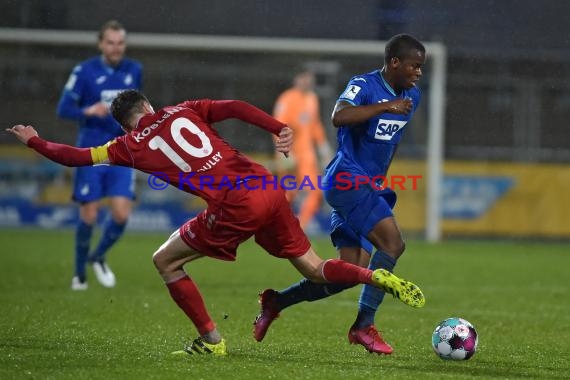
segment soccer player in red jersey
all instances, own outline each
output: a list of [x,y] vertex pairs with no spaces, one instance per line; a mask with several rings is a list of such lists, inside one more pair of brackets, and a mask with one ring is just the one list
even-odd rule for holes
[[17,125],[6,130],[12,133],[23,143],[49,159],[67,166],[85,166],[103,163],[131,167],[147,173],[160,173],[170,184],[204,199],[208,208],[180,227],[154,253],[153,262],[166,284],[172,298],[198,329],[199,337],[180,353],[201,353],[226,354],[225,342],[208,313],[201,295],[196,285],[183,269],[184,264],[204,256],[233,261],[239,244],[253,236],[258,244],[273,256],[288,259],[303,276],[314,282],[353,283],[371,284],[397,296],[404,302],[416,306],[409,301],[424,303],[423,295],[417,286],[381,269],[373,271],[336,259],[323,261],[312,249],[286,199],[284,190],[272,184],[273,177],[267,169],[243,155],[220,137],[210,124],[230,118],[236,118],[260,127],[278,136],[275,143],[277,151],[288,154],[293,140],[292,130],[257,108],[245,102],[234,100],[215,101],[206,99],[189,101],[155,111],[145,96],[136,90],[127,90],[118,95],[111,107],[113,115],[127,133],[99,147],[78,148],[42,140],[32,126]]

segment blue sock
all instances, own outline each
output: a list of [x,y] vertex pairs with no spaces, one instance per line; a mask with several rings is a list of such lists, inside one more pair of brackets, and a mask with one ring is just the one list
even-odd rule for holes
[[80,281],[83,282],[86,280],[86,264],[88,259],[88,255],[93,226],[80,221],[76,228],[75,239],[75,275],[79,277]]
[[89,259],[92,261],[104,261],[106,253],[111,247],[122,235],[126,226],[126,223],[120,224],[116,223],[111,217],[105,224],[101,238],[97,247],[91,255]]
[[308,301],[310,302],[319,300],[338,293],[344,290],[352,287],[356,285],[347,284],[315,283],[306,279],[304,279],[299,282],[290,286],[290,287],[279,292],[280,296],[276,300],[280,308],[283,309],[303,301]]
[[[385,293],[384,291],[370,285],[364,285],[361,292],[359,300],[359,309],[356,321],[353,326],[357,328],[363,328],[373,324],[376,312],[380,304],[382,303]],[[372,270],[382,268],[392,272],[396,264],[396,260],[384,252],[378,250],[371,258],[368,268]]]

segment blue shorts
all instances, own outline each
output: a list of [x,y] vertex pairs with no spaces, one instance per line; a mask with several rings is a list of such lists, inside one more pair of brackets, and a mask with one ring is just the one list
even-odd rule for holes
[[366,238],[358,235],[356,231],[346,223],[345,219],[334,209],[331,215],[331,231],[330,236],[333,246],[339,249],[345,247],[360,247],[367,251],[370,255],[373,252],[374,248],[373,244]]
[[397,197],[395,192],[388,188],[381,190],[376,190],[368,185],[361,185],[358,189],[340,190],[333,187],[325,191],[325,198],[333,209],[331,220],[331,239],[334,246],[338,248],[345,247],[361,247],[370,253],[373,251],[374,247],[366,238],[368,234],[378,222],[388,217],[394,216],[392,210],[396,203]]
[[84,203],[96,201],[106,197],[123,196],[131,199],[135,199],[135,173],[133,169],[119,166],[103,165],[88,167],[80,167],[76,169],[74,177],[74,186],[72,198],[75,202]]

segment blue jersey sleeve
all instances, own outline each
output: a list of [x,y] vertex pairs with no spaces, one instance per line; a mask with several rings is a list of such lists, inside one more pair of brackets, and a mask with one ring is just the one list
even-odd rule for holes
[[367,104],[368,84],[366,80],[362,77],[354,77],[348,84],[344,91],[340,96],[336,102],[344,101],[356,106],[360,105]]
[[84,81],[81,74],[81,66],[76,66],[72,72],[64,88],[57,107],[57,115],[62,118],[76,120],[84,118],[83,110],[80,106],[81,95],[83,91]]

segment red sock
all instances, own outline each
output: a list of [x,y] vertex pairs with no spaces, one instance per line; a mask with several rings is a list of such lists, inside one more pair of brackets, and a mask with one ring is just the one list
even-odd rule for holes
[[339,259],[329,259],[324,262],[322,268],[323,276],[328,282],[345,284],[358,283],[370,284],[371,282],[372,271],[369,269],[360,267]]
[[166,284],[173,299],[177,304],[192,321],[201,336],[215,329],[215,324],[210,317],[207,311],[202,297],[197,287],[188,276],[185,276],[176,281]]

